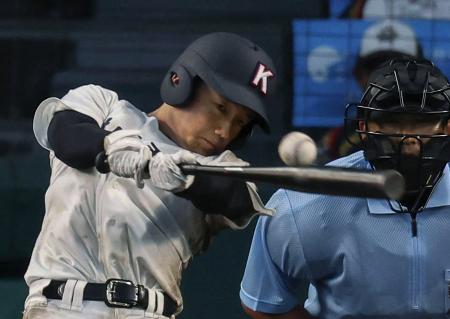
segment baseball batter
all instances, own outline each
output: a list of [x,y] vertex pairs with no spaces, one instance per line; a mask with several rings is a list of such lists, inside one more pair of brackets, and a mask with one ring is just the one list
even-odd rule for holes
[[[240,229],[246,226],[255,214],[269,215],[273,212],[263,206],[253,184],[225,178],[184,176],[178,165],[183,163],[207,165],[248,165],[229,150],[246,142],[255,123],[268,130],[265,108],[267,97],[273,93],[275,69],[270,57],[259,47],[245,38],[229,33],[214,33],[202,37],[191,44],[172,65],[162,83],[161,94],[164,103],[153,113],[145,114],[110,90],[94,85],[86,85],[70,91],[62,98],[49,98],[40,104],[34,117],[34,130],[38,142],[50,151],[51,177],[45,200],[46,214],[25,277],[30,290],[25,305],[24,318],[172,318],[182,310],[183,303],[179,288],[182,272],[192,257],[207,249],[211,237],[224,228]],[[103,163],[111,173],[101,174]]]

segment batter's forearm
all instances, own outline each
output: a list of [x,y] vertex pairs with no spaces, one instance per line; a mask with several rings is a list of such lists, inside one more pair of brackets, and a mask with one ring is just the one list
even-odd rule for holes
[[213,214],[220,214],[232,219],[239,217],[243,214],[247,214],[254,210],[252,201],[246,184],[244,181],[226,177],[216,176],[199,175],[195,177],[194,183],[184,192],[176,194],[190,200],[195,206],[206,213]]

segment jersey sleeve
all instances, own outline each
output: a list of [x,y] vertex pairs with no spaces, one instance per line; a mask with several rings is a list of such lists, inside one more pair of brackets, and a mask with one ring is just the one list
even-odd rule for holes
[[93,118],[100,127],[111,111],[111,107],[118,101],[118,97],[116,93],[110,90],[92,84],[79,87],[68,92],[65,96],[61,98],[52,97],[45,100],[39,105],[35,113],[33,121],[33,130],[36,138],[41,146],[49,150],[51,149],[47,136],[47,131],[54,114],[57,112],[65,110],[73,110]]
[[293,217],[290,203],[285,190],[281,190],[273,195],[268,205],[276,210],[274,217],[260,217],[256,227],[245,271],[241,285],[240,296],[243,304],[255,311],[267,313],[282,313],[287,312],[299,304],[298,294],[297,292],[299,285],[303,280],[308,281],[310,277],[307,269],[297,228]]

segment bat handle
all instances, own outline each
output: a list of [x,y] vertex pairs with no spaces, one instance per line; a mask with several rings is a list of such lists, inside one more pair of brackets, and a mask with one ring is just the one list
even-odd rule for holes
[[186,164],[181,164],[179,166],[182,172],[187,175],[189,174],[193,174],[193,173],[197,172],[196,167],[198,165]]

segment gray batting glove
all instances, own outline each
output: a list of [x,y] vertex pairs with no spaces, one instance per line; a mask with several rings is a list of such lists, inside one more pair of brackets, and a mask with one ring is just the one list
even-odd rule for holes
[[183,174],[179,166],[181,164],[197,164],[197,155],[186,150],[181,150],[173,154],[165,154],[161,152],[157,153],[149,162],[148,168],[152,185],[161,189],[173,192],[180,192],[188,188],[193,182],[195,176]]
[[152,157],[152,153],[146,144],[143,143],[138,130],[118,130],[106,136],[104,140],[104,147],[108,162],[111,172],[118,176],[129,178],[134,178],[138,187],[141,188],[144,186],[144,179],[149,178],[149,175],[147,169],[148,164]]

